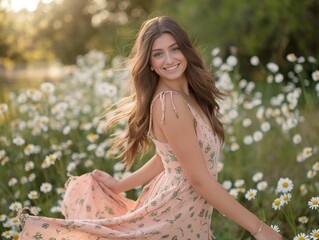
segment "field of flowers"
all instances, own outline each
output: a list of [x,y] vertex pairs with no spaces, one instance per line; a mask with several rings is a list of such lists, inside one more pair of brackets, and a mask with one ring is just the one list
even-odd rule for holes
[[[251,69],[256,79],[245,79],[240,73],[240,64],[236,54],[221,58],[220,48],[212,50],[212,66],[215,70],[217,86],[228,94],[221,103],[222,117],[226,133],[226,140],[219,165],[219,180],[232,196],[237,199],[283,235],[285,239],[301,240],[310,239],[319,239],[319,160],[318,156],[319,136],[318,112],[319,100],[319,68],[316,58],[299,56],[292,54],[287,55],[287,70],[281,70],[277,64],[272,62],[263,64],[256,55],[250,58]],[[60,206],[67,174],[79,175],[94,169],[102,169],[121,179],[131,172],[125,172],[123,164],[115,159],[116,152],[108,150],[112,143],[111,134],[121,132],[125,127],[124,121],[106,133],[104,129],[105,118],[100,117],[104,109],[122,97],[128,72],[124,70],[117,70],[122,58],[109,59],[102,52],[92,51],[86,55],[78,57],[76,66],[70,71],[66,73],[64,79],[55,83],[44,82],[37,88],[30,88],[8,93],[6,102],[0,103],[0,172],[1,184],[0,233],[3,239],[18,239],[20,226],[16,216],[19,209],[28,206],[33,214],[54,217],[61,217]],[[251,239],[250,235],[215,211],[213,219],[214,231],[217,239]],[[135,199],[141,189],[136,189],[125,194]],[[140,167],[149,157],[145,156],[133,169]]]

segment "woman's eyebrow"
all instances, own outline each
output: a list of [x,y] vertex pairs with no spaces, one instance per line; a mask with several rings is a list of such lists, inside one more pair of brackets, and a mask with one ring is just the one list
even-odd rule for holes
[[[175,45],[177,45],[177,42],[176,42],[172,44],[168,47],[170,48],[174,46]],[[150,51],[154,52],[152,51],[158,51],[163,49],[153,49]]]

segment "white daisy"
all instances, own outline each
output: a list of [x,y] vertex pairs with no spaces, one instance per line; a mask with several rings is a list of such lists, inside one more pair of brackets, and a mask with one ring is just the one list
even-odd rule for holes
[[57,194],[61,195],[65,193],[65,188],[63,187],[60,187],[56,188],[56,190]]
[[55,87],[52,83],[48,82],[43,82],[45,83],[42,83],[40,87],[43,92],[50,94],[54,92],[55,88]]
[[307,216],[302,216],[298,218],[298,221],[303,224],[304,224],[308,223],[309,219]]
[[250,61],[251,65],[256,66],[258,65],[260,61],[258,57],[256,56],[254,56],[250,58]]
[[12,141],[15,145],[20,146],[24,144],[25,144],[25,140],[23,138],[19,137],[15,137]]
[[308,237],[309,236],[304,233],[301,233],[299,234],[292,239],[295,240],[310,240],[310,238]]
[[214,56],[218,55],[220,52],[220,48],[216,47],[218,48],[214,48],[211,52],[211,55]]
[[8,111],[8,105],[4,103],[1,103],[0,106],[0,114],[2,114]]
[[246,180],[241,179],[237,179],[234,184],[234,186],[238,188],[238,187],[242,187],[244,185],[245,181]]
[[255,189],[251,189],[247,191],[245,195],[245,197],[248,201],[249,200],[255,199],[255,198],[257,194],[257,190]]
[[251,125],[252,124],[252,120],[249,118],[245,118],[244,120],[243,118],[242,125],[245,127],[247,127]]
[[118,162],[114,165],[114,169],[113,167],[114,171],[120,171],[124,170],[125,166],[126,165],[122,162]]
[[30,208],[30,212],[34,215],[38,215],[41,211],[41,208],[37,206],[33,206]]
[[46,183],[42,183],[40,187],[40,191],[44,193],[47,193],[51,191],[52,189],[52,185],[50,183],[44,182]]
[[233,198],[237,199],[238,197],[238,193],[237,189],[234,188],[230,190],[229,193]]
[[314,81],[318,81],[319,79],[319,70],[317,70],[312,73],[312,78]]
[[308,170],[307,173],[307,178],[312,179],[316,176],[317,172],[312,170]]
[[313,229],[311,233],[310,234],[310,238],[314,240],[315,240],[319,239],[319,229]]
[[283,204],[288,204],[288,203],[291,199],[292,195],[290,193],[286,193],[280,196],[281,201],[282,199]]
[[25,171],[29,171],[33,169],[34,169],[35,166],[33,161],[27,161],[25,164]]
[[19,226],[20,225],[20,221],[19,221],[18,217],[12,217],[14,218],[10,218],[9,217],[8,222],[11,227]]
[[308,190],[305,184],[301,184],[299,189],[302,196],[303,194],[303,196],[306,195],[308,192]]
[[218,162],[217,165],[217,171],[218,173],[222,171],[224,166],[225,165],[221,162]]
[[9,178],[8,185],[9,186],[13,186],[19,181],[15,178],[11,178],[10,180]]
[[263,137],[263,133],[262,132],[257,130],[257,132],[256,130],[253,134],[253,137],[254,141],[259,142]]
[[266,66],[269,71],[273,73],[276,73],[279,69],[278,65],[272,62],[268,62]]
[[12,211],[18,211],[22,208],[22,204],[19,202],[14,202],[10,204],[9,209]]
[[273,228],[278,234],[280,231],[279,226],[277,225],[271,225],[272,230]]
[[260,191],[265,191],[268,186],[268,183],[266,181],[262,181],[257,184],[257,189]]
[[315,209],[319,208],[319,197],[313,197],[308,201],[308,205],[310,209]]
[[28,194],[28,198],[31,200],[38,199],[39,197],[39,195],[37,191],[33,190],[34,191],[30,191]]
[[303,71],[303,66],[301,64],[297,64],[294,66],[294,70],[297,74]]
[[92,143],[96,142],[98,140],[99,136],[99,135],[91,133],[87,136],[87,139]]
[[289,62],[295,62],[297,59],[296,55],[293,53],[291,53],[286,56],[286,57]]
[[299,144],[302,140],[301,135],[299,134],[295,134],[293,137],[293,143],[295,144]]
[[50,212],[53,213],[60,213],[61,211],[61,207],[59,206],[53,206],[52,208],[51,206]]
[[6,151],[4,150],[0,150],[0,159],[4,158],[6,155]]
[[3,214],[0,214],[0,222],[3,222],[7,219],[7,215]]
[[263,173],[262,172],[258,172],[254,174],[252,178],[252,179],[254,182],[258,182],[258,181],[262,180],[263,176]]
[[12,236],[11,231],[7,231],[9,230],[2,232],[1,236],[7,239],[11,239]]
[[237,151],[240,147],[238,143],[234,142],[232,144],[231,142],[230,150],[234,152],[235,151]]
[[248,135],[244,137],[243,140],[244,144],[249,145],[251,145],[253,143],[253,139],[251,135]]
[[281,83],[284,79],[284,78],[283,74],[279,73],[277,73],[274,78],[274,81],[277,83]]
[[261,125],[261,130],[264,132],[268,132],[270,130],[271,126],[269,122],[263,122]]
[[28,181],[31,182],[35,180],[36,176],[36,174],[35,173],[31,173],[28,177]]
[[222,184],[223,188],[227,190],[229,190],[232,186],[232,182],[228,180],[225,180]]
[[277,191],[280,192],[285,193],[290,192],[293,188],[293,184],[292,180],[291,180],[288,178],[280,178],[280,180],[278,182],[277,187]]
[[273,202],[272,204],[272,208],[275,210],[280,210],[280,209],[283,205],[283,203],[281,199],[280,198],[276,198]]
[[217,68],[221,66],[223,62],[222,58],[220,57],[215,57],[212,61],[212,65]]
[[319,162],[315,162],[312,167],[312,168],[315,172],[319,172]]
[[28,178],[26,176],[22,176],[20,179],[20,183],[24,185],[24,184],[28,183]]
[[312,148],[310,147],[305,147],[303,150],[304,159],[306,159],[312,156]]
[[236,57],[232,55],[231,55],[227,57],[226,62],[229,66],[233,67],[237,65],[238,61]]

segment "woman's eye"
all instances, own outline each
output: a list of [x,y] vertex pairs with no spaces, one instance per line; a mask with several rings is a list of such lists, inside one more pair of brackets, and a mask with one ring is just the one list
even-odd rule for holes
[[177,47],[175,48],[173,48],[172,51],[174,52],[179,50],[179,48]]
[[162,53],[156,53],[155,52],[154,57],[160,57]]

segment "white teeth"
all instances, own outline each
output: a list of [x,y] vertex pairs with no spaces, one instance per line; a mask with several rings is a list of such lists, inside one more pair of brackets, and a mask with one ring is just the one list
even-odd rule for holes
[[165,70],[169,70],[168,71],[176,69],[178,66],[178,64],[169,68],[165,68]]

